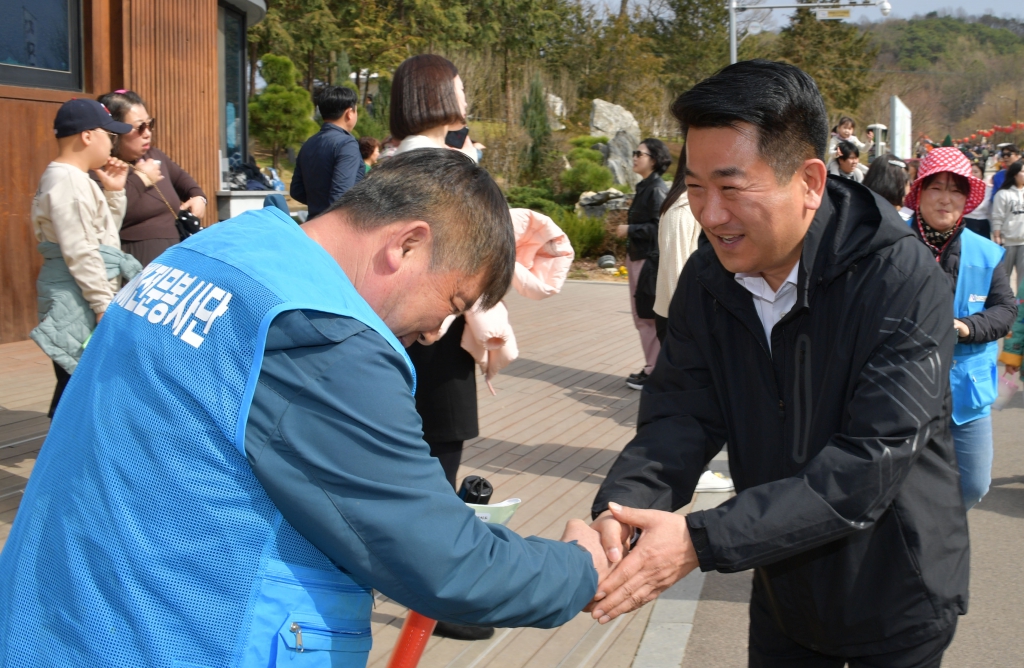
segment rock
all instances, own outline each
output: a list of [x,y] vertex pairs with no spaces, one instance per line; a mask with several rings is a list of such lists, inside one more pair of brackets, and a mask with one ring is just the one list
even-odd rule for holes
[[593,150],[597,150],[603,155],[603,160],[606,162],[609,156],[609,147],[607,143],[601,143],[593,144],[590,148]]
[[633,138],[634,146],[641,142],[640,128],[634,116],[624,107],[610,103],[600,99],[593,99],[590,121],[590,136],[605,136],[611,138],[616,136],[618,132],[624,131]]
[[580,195],[579,202],[582,206],[590,206],[604,204],[610,200],[623,197],[623,193],[616,189],[612,188],[607,190],[599,192],[589,191]]
[[616,259],[614,255],[604,255],[599,258],[597,262],[598,267],[604,269],[614,269],[616,266]]
[[565,115],[565,105],[563,99],[548,92],[546,96],[547,107],[549,119],[549,125],[553,131],[565,130],[565,125],[561,122]]
[[615,183],[626,184],[634,188],[642,178],[633,171],[632,153],[639,147],[639,139],[634,140],[634,136],[625,130],[620,130],[613,136],[608,145],[607,166],[612,173]]

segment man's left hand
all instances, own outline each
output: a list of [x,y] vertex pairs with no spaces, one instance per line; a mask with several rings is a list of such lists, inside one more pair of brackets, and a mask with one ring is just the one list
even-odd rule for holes
[[115,192],[124,190],[129,167],[128,164],[114,157],[109,157],[106,165],[100,169],[93,171],[97,176],[103,190],[110,192]]
[[591,615],[603,625],[622,614],[632,611],[653,600],[663,591],[695,569],[699,564],[696,552],[691,542],[686,517],[663,511],[632,509],[610,502],[609,507],[615,519],[622,523],[641,529],[642,533],[636,545],[611,573],[599,583]]

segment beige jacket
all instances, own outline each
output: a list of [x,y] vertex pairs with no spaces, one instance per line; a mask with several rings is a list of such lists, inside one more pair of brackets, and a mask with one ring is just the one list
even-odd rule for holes
[[52,161],[43,173],[32,206],[32,224],[37,241],[57,243],[70,272],[79,286],[86,301],[96,314],[103,313],[120,286],[120,277],[108,280],[105,262],[99,251],[100,244],[120,249],[119,231],[124,217],[127,201],[124,190],[113,192],[105,192],[86,173],[74,166]]
[[686,262],[692,253],[696,251],[701,228],[691,212],[688,200],[688,195],[684,192],[660,218],[658,243],[659,251],[659,263],[656,284],[656,294],[653,310],[659,315],[667,318],[672,297],[676,288],[679,276]]

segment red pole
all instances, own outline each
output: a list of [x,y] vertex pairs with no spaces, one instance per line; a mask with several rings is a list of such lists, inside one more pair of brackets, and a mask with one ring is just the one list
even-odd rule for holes
[[388,663],[388,668],[416,668],[436,625],[436,621],[428,618],[414,611],[410,610],[404,623],[398,640]]

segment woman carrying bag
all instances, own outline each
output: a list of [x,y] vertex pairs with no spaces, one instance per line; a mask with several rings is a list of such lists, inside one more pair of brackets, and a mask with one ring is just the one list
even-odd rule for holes
[[916,236],[925,244],[948,277],[954,297],[953,325],[958,335],[950,375],[953,407],[950,427],[954,440],[965,508],[969,510],[987,493],[991,480],[993,449],[991,407],[997,396],[997,367],[998,341],[1010,331],[1017,313],[1017,307],[1006,275],[1001,266],[1005,252],[1001,247],[966,228],[963,216],[977,207],[985,197],[985,183],[972,175],[970,163],[957,148],[946,147],[932,150],[922,161],[919,172],[905,200],[905,205],[914,211],[909,223]]

